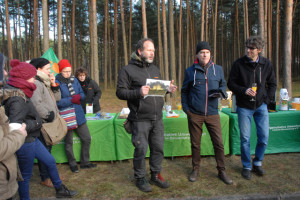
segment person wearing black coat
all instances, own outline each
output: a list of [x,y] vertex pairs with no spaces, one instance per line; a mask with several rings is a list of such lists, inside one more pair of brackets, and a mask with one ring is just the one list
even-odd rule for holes
[[[119,74],[116,94],[119,99],[126,100],[130,111],[128,118],[128,120],[132,121],[132,143],[135,147],[133,160],[134,170],[134,176],[136,180],[136,185],[142,192],[150,192],[152,189],[146,178],[145,158],[149,143],[150,153],[150,157],[149,159],[151,175],[150,184],[152,184],[162,188],[167,188],[170,186],[168,182],[164,180],[160,172],[162,168],[161,165],[164,155],[163,151],[164,137],[164,128],[162,118],[162,110],[164,102],[163,97],[151,96],[144,98],[144,96],[148,94],[150,87],[146,83],[146,79],[161,79],[159,70],[153,63],[155,50],[153,41],[148,38],[144,38],[137,43],[136,50],[132,55],[129,64],[121,69]],[[178,88],[174,85],[172,80],[168,91],[172,93]]]
[[86,97],[85,99],[81,99],[81,104],[83,108],[85,115],[86,113],[86,104],[93,104],[93,113],[97,113],[100,112],[101,109],[99,100],[100,100],[102,93],[102,92],[98,84],[88,76],[88,71],[84,68],[80,68],[76,70],[75,75],[75,76],[78,80],[83,90]]
[[25,142],[16,153],[21,173],[24,181],[18,181],[19,189],[19,195],[21,200],[25,199],[29,199],[29,184],[31,177],[35,157],[46,165],[50,178],[56,190],[56,198],[69,198],[75,196],[78,192],[69,190],[62,182],[57,171],[55,159],[38,139],[40,135],[42,125],[42,121],[31,100],[30,100],[36,87],[34,83],[37,72],[33,65],[17,60],[12,60],[10,64],[12,68],[10,72],[10,77],[8,80],[6,90],[18,90],[25,95],[21,96],[12,96],[4,100],[5,110],[7,116],[8,116],[10,123],[26,124],[27,137],[25,138]]

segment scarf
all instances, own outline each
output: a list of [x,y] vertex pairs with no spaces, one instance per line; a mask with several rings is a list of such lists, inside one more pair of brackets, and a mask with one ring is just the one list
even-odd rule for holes
[[88,89],[88,85],[89,85],[91,79],[89,77],[85,77],[87,78],[82,82],[78,79],[81,86],[85,94],[87,94]]
[[39,79],[40,80],[45,84],[47,88],[50,88],[51,83],[50,78],[48,75],[41,71],[37,70],[37,75]]
[[74,75],[72,75],[68,78],[63,77],[61,74],[58,74],[57,76],[59,80],[63,83],[67,84],[68,88],[69,91],[71,96],[75,95],[75,91],[72,85],[73,82],[74,84],[74,79],[75,79]]
[[13,86],[22,90],[28,98],[31,98],[35,89],[36,89],[36,85],[34,83],[30,83],[23,79],[14,77],[10,77],[7,83],[12,86]]

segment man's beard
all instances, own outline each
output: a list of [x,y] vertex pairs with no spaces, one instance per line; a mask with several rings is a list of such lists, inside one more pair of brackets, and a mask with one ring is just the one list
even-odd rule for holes
[[154,59],[150,60],[143,55],[143,52],[141,55],[142,62],[143,61],[149,64],[153,63]]

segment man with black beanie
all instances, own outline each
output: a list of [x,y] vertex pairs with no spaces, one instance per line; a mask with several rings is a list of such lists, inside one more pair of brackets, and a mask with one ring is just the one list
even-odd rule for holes
[[221,131],[220,117],[218,113],[218,100],[221,96],[226,98],[226,82],[224,76],[222,67],[213,63],[211,59],[211,47],[207,42],[203,41],[196,46],[196,59],[193,65],[186,69],[185,76],[182,87],[181,94],[182,107],[188,118],[188,125],[191,139],[192,159],[192,163],[193,169],[188,178],[190,182],[195,182],[199,173],[201,155],[200,157],[201,146],[200,148],[203,122],[205,123],[211,138],[214,148],[216,163],[217,161],[218,177],[226,184],[233,184],[233,181],[225,174],[225,165],[224,148]]

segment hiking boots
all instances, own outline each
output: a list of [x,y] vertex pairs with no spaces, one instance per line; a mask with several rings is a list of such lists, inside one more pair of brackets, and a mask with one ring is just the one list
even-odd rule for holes
[[253,172],[259,176],[263,176],[265,173],[264,168],[263,170],[262,166],[254,166],[253,164],[252,172]]
[[161,175],[160,173],[153,173],[152,171],[151,175],[150,184],[155,185],[161,188],[169,188],[170,186],[170,184],[166,181],[164,179]]
[[220,170],[218,174],[219,179],[223,181],[225,184],[229,185],[233,184],[233,182],[226,174],[225,170]]
[[141,178],[137,178],[136,181],[136,185],[141,191],[146,192],[151,192],[152,190],[152,189],[145,177]]
[[251,178],[251,170],[249,169],[243,169],[241,173],[241,174],[245,179],[250,180]]
[[194,182],[196,181],[199,173],[199,170],[195,169],[193,169],[193,170],[189,176],[189,178],[188,176],[189,181]]
[[61,186],[57,189],[56,190],[56,198],[72,198],[74,196],[78,194],[78,192],[77,191],[69,190],[65,185],[61,184]]

